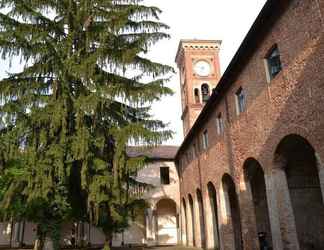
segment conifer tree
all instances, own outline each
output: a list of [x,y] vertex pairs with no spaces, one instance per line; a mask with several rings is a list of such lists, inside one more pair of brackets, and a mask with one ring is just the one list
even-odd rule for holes
[[1,212],[2,216],[30,220],[38,224],[38,235],[41,248],[46,236],[58,239],[58,229],[63,221],[74,219],[87,221],[102,228],[109,243],[113,234],[127,226],[130,214],[138,203],[138,197],[133,195],[137,184],[133,177],[143,164],[144,158],[128,158],[127,152],[127,144],[155,145],[170,137],[171,133],[163,122],[152,118],[150,114],[150,105],[165,95],[173,93],[165,85],[168,75],[174,71],[168,66],[149,60],[145,56],[156,42],[169,36],[165,32],[169,27],[159,21],[160,10],[155,7],[145,6],[141,0],[2,0],[0,4],[0,52],[3,59],[10,60],[19,56],[24,67],[20,73],[10,73],[0,81],[0,150],[0,166],[3,177],[0,181]]

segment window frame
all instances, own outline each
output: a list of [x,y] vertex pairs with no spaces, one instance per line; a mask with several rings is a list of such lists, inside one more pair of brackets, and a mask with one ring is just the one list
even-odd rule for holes
[[219,135],[223,135],[225,130],[225,126],[224,119],[222,113],[223,112],[219,112],[216,118],[216,124],[217,134]]
[[[162,166],[164,167],[160,167],[160,181],[161,185],[170,185],[170,168],[168,167]],[[167,177],[166,174],[165,176],[166,172],[163,172],[164,170],[168,170],[167,171]]]
[[[282,63],[280,51],[277,44],[274,44],[268,51],[264,58],[265,69],[266,73],[267,82],[269,83],[281,72],[283,68]],[[269,61],[275,57],[275,56],[272,55],[276,52],[279,54],[276,56],[279,61],[279,70],[274,73],[271,73],[272,71],[271,61]]]
[[[235,93],[236,107],[236,111],[237,115],[239,115],[244,112],[246,111],[246,91],[241,87],[239,87]],[[242,99],[241,97],[243,97],[243,99]],[[243,100],[243,102],[241,101]]]
[[203,131],[202,136],[202,147],[205,151],[207,149],[209,145],[208,131],[207,129]]

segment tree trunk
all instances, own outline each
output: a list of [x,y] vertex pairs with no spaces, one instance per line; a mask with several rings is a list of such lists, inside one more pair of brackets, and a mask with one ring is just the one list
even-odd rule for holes
[[50,237],[46,237],[44,238],[39,238],[35,240],[34,249],[32,250],[54,250],[54,247],[52,239]]
[[46,237],[43,245],[43,249],[41,250],[54,250],[54,246],[53,241],[51,237]]
[[110,233],[105,233],[105,240],[104,249],[102,250],[110,250],[112,245],[112,233],[108,232]]
[[41,227],[38,223],[37,228],[37,239],[35,241],[34,246],[34,250],[42,250],[44,245],[44,235],[41,229]]
[[34,246],[34,250],[54,250],[53,242],[51,238],[47,235],[47,233],[43,231],[40,225],[38,225],[37,228],[37,238],[35,241]]
[[38,239],[36,239],[34,243],[34,247],[33,250],[40,250],[40,240]]
[[32,250],[43,250],[44,244],[44,239],[43,239],[39,237],[35,240],[34,247],[34,249]]

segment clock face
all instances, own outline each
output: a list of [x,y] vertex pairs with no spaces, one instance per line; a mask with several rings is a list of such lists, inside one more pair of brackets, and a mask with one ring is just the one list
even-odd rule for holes
[[201,60],[196,63],[195,62],[194,69],[195,73],[199,75],[200,76],[207,76],[209,75],[211,71],[211,67],[209,63],[207,61]]

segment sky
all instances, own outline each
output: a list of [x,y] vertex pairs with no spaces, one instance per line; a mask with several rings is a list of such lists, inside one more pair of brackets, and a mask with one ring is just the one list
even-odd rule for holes
[[180,86],[178,71],[174,61],[180,39],[203,39],[222,40],[220,55],[221,72],[223,73],[227,67],[263,6],[267,0],[146,0],[147,4],[159,7],[163,12],[160,17],[161,21],[170,26],[169,34],[171,35],[171,39],[162,41],[152,48],[149,57],[160,62],[173,66],[177,71],[167,86],[173,89],[175,93],[173,96],[163,98],[160,102],[153,105],[153,113],[155,117],[171,125],[169,127],[175,132],[174,138],[164,143],[170,145],[181,145],[183,138],[183,133],[181,117]]
[[[171,35],[171,39],[161,41],[155,45],[147,56],[151,59],[172,66],[177,70],[176,64],[174,62],[175,57],[180,39],[203,39],[222,40],[222,44],[220,52],[220,56],[221,72],[223,73],[234,55],[264,4],[267,0],[145,0],[145,4],[159,7],[163,12],[160,17],[161,21],[170,26],[169,34]],[[169,128],[174,131],[174,138],[164,143],[170,145],[180,145],[183,139],[183,133],[181,117],[180,86],[178,71],[167,85],[176,93],[174,95],[165,97],[159,102],[154,104],[152,108],[152,114],[157,118],[169,124]],[[6,71],[15,72],[19,72],[21,68],[18,60],[14,60],[10,69],[10,61],[0,60],[0,78],[4,77]]]

